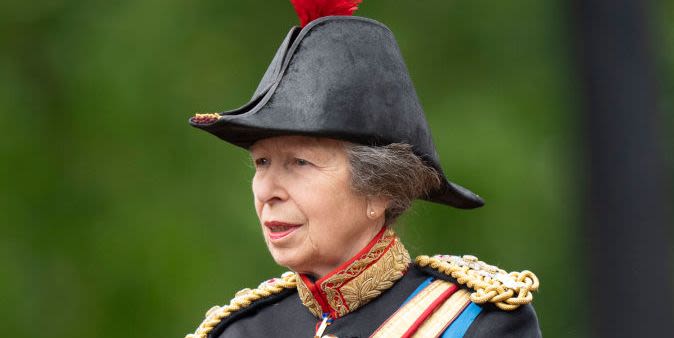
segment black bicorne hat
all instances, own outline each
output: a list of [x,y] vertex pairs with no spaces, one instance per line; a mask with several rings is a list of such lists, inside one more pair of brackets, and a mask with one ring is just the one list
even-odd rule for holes
[[411,145],[415,153],[441,174],[443,185],[423,199],[465,209],[477,208],[485,204],[479,196],[447,179],[441,167],[426,119],[393,34],[386,26],[372,19],[353,16],[325,16],[312,21],[302,28],[293,26],[283,41],[250,101],[238,109],[212,114],[198,114],[190,119],[190,124],[233,144],[247,149],[259,139],[283,135],[302,135],[328,137],[368,145],[384,145],[394,143],[406,143]]

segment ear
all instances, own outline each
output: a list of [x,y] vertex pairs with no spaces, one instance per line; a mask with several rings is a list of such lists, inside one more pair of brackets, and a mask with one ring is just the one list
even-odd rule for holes
[[377,219],[381,217],[384,217],[386,209],[390,202],[390,198],[382,197],[367,197],[367,217],[371,219]]

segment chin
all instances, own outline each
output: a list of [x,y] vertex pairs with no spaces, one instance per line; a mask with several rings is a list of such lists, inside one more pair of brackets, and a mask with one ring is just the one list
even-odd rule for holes
[[279,265],[287,268],[295,272],[299,272],[305,264],[302,264],[306,261],[300,257],[296,257],[296,254],[292,252],[294,250],[276,248],[274,247],[269,247],[270,253],[275,262]]

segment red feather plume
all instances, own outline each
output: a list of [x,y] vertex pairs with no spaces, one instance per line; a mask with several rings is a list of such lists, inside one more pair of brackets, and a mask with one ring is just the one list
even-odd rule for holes
[[321,17],[333,15],[351,15],[358,9],[358,5],[363,0],[290,0],[294,7],[300,20],[301,26],[302,27],[306,26],[309,22]]

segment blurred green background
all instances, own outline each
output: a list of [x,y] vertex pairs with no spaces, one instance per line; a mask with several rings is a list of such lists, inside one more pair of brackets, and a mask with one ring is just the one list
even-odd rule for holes
[[[269,256],[259,230],[250,192],[252,171],[247,154],[187,125],[191,113],[233,109],[247,102],[282,39],[297,19],[289,1],[153,0],[20,2],[9,0],[0,4],[0,218],[0,327],[5,337],[181,337],[195,328],[210,305],[226,303],[235,291],[284,272]],[[588,337],[587,296],[580,209],[583,177],[580,132],[580,103],[566,1],[517,1],[365,0],[357,14],[382,21],[394,31],[431,126],[446,173],[455,181],[481,194],[487,201],[485,208],[466,212],[420,201],[397,225],[411,255],[443,253],[471,254],[508,270],[531,269],[543,281],[534,303],[546,337]],[[658,44],[663,109],[671,113],[674,71],[674,3],[657,2],[652,21]]]

